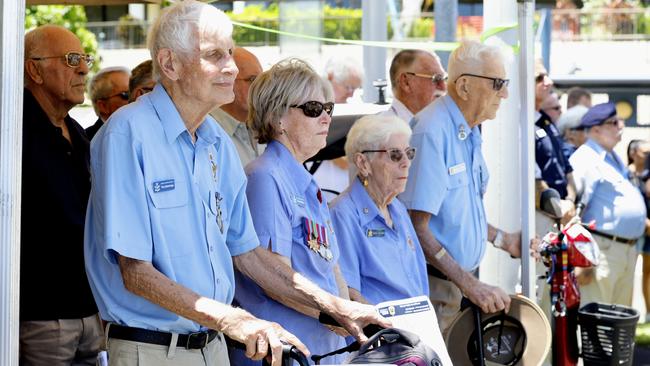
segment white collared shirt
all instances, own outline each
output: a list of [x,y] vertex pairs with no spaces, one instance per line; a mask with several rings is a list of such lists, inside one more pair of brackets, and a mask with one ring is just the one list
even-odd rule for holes
[[396,98],[394,98],[390,108],[387,110],[379,113],[379,115],[384,116],[396,116],[400,118],[406,122],[410,124],[411,120],[414,115],[403,103]]

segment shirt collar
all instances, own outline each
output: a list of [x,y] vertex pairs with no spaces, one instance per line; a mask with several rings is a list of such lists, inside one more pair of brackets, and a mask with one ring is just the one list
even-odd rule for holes
[[277,162],[285,171],[290,172],[293,181],[301,192],[305,192],[313,180],[313,176],[300,164],[284,145],[276,140],[273,140],[268,143],[266,150],[277,157]]
[[[443,103],[447,109],[451,117],[453,123],[457,132],[461,131],[461,125],[465,131],[468,137],[472,137],[474,139],[473,133],[476,132],[476,136],[480,137],[478,126],[473,127],[475,128],[470,128],[465,118],[457,105],[453,99],[449,95],[445,95],[440,97],[441,103]],[[479,142],[481,141],[479,138]]]
[[392,107],[394,111],[397,116],[402,119],[408,123],[410,122],[414,115],[401,101],[396,98],[394,98],[392,102],[391,109]]
[[586,145],[596,152],[596,153],[601,160],[605,160],[607,153],[607,151],[594,140],[590,138],[585,142],[585,146]]
[[[168,143],[174,143],[180,134],[188,130],[180,115],[173,101],[161,83],[157,83],[152,92],[146,94],[157,114],[166,136]],[[216,127],[212,124],[217,123],[210,117],[207,116],[197,129],[197,141],[202,140],[209,144],[214,144],[219,142]],[[205,123],[211,121],[213,123]]]
[[350,190],[350,196],[356,208],[358,217],[360,218],[360,225],[365,226],[371,222],[380,214],[377,206],[361,183],[358,178],[355,177],[352,182]]

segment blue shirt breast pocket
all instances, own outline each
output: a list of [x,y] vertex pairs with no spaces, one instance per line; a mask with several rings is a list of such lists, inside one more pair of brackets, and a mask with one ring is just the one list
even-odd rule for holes
[[164,209],[180,207],[187,205],[188,201],[188,195],[186,187],[183,181],[172,179],[162,179],[153,181],[147,185],[147,190],[154,207],[158,209]]

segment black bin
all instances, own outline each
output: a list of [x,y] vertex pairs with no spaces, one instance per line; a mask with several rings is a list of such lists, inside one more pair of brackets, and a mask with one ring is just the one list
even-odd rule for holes
[[615,365],[620,366],[627,365],[631,366],[633,361],[635,332],[639,314],[636,310],[625,306],[614,304],[590,303],[579,309],[579,322],[581,334],[582,356],[585,366],[594,366]]

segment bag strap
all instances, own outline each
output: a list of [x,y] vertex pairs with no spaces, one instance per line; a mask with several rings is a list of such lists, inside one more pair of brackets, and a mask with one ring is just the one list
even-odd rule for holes
[[316,365],[320,365],[320,360],[327,357],[339,354],[351,352],[359,350],[360,346],[361,345],[357,342],[359,341],[354,341],[354,342],[342,348],[333,351],[323,355],[312,355],[311,357],[312,361],[314,361]]
[[382,338],[386,339],[390,337],[387,336],[393,336],[394,340],[392,341],[399,341],[408,345],[413,348],[419,341],[419,337],[416,335],[410,332],[395,328],[386,328],[378,332],[368,339],[368,340],[364,345],[359,348],[359,355],[367,352],[371,346],[375,346]]

